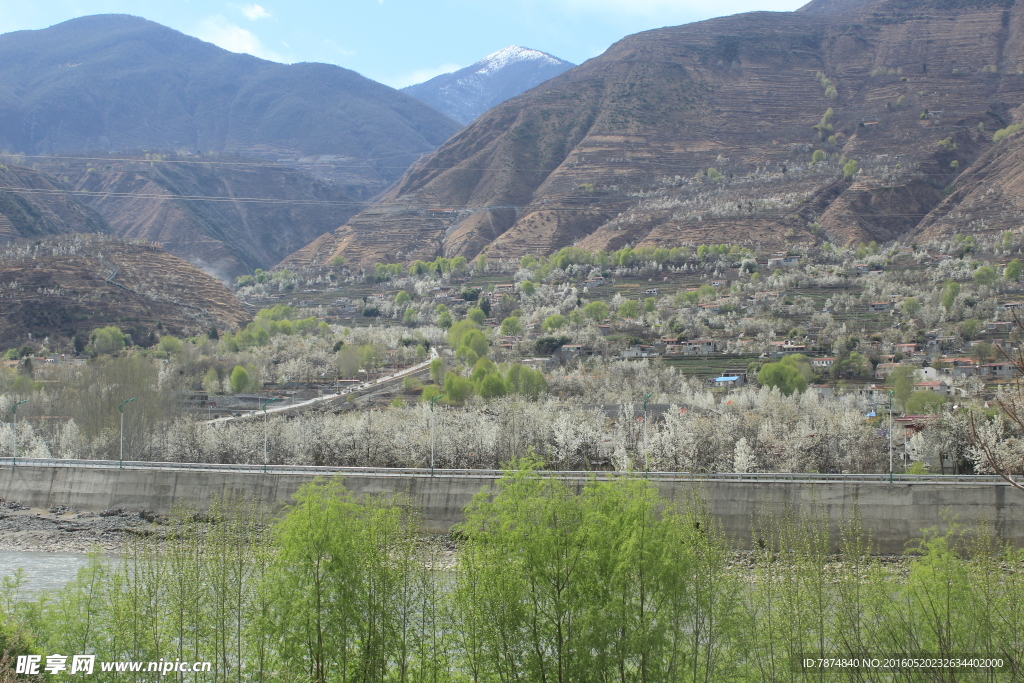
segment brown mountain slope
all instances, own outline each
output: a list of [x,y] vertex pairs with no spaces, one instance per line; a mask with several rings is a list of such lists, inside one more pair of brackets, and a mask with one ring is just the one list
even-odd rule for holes
[[361,208],[361,204],[331,185],[289,167],[243,159],[164,157],[155,162],[135,158],[42,159],[36,164],[62,180],[79,200],[103,216],[117,235],[132,239],[142,239],[162,243],[165,249],[217,277],[227,279],[261,268],[270,268],[287,255],[342,224]]
[[35,238],[66,233],[81,232],[109,233],[112,229],[97,212],[83,205],[67,193],[62,185],[55,179],[43,173],[19,166],[0,164],[0,244],[22,238]]
[[[827,238],[839,242],[894,238],[911,230],[942,198],[941,189],[954,178],[953,159],[964,169],[991,145],[992,132],[1012,122],[1011,112],[1024,98],[1024,2],[1009,6],[982,2],[962,7],[954,0],[929,3],[901,0],[835,12],[826,6],[816,11],[745,14],[632,35],[612,46],[606,53],[486,113],[414,167],[377,204],[285,262],[317,264],[339,252],[355,263],[486,252],[493,257],[548,252],[574,242],[593,249],[633,244],[669,244],[731,241],[775,247]],[[842,180],[841,157],[860,163],[854,182]],[[811,165],[812,152],[820,148],[829,160]]]
[[67,340],[77,334],[86,336],[97,327],[114,325],[131,334],[136,343],[144,343],[159,324],[168,333],[185,336],[205,333],[212,324],[221,329],[235,329],[249,317],[235,297],[221,283],[182,260],[158,248],[125,243],[114,238],[82,235],[69,235],[45,240],[33,245],[22,244],[7,247],[0,255],[0,344],[6,347],[45,337]]
[[961,174],[951,187],[956,190],[925,217],[912,234],[912,238],[921,241],[949,236],[956,233],[971,234],[985,234],[1020,229],[1024,224],[1024,136],[1018,133],[997,144]]

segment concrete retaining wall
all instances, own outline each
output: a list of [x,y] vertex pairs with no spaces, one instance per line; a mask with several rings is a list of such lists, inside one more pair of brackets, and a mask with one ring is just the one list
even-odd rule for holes
[[[667,499],[681,502],[696,495],[702,497],[729,537],[740,547],[749,546],[758,534],[757,527],[769,515],[791,510],[815,511],[827,517],[835,538],[843,522],[858,513],[865,528],[881,552],[899,552],[926,527],[944,529],[951,518],[964,525],[983,523],[993,525],[1000,538],[1024,548],[1024,494],[1004,484],[834,482],[708,481],[704,482],[658,481],[657,485]],[[232,495],[253,499],[269,509],[280,510],[311,476],[217,471],[176,471],[137,469],[100,469],[23,465],[0,467],[0,497],[43,509],[61,504],[80,511],[99,511],[118,507],[132,511],[147,509],[166,514],[173,506],[188,505],[204,510],[217,496]],[[476,493],[495,484],[495,476],[390,476],[349,473],[332,475],[342,477],[347,488],[357,494],[404,494],[420,506],[430,530],[445,531],[462,519],[462,510]]]

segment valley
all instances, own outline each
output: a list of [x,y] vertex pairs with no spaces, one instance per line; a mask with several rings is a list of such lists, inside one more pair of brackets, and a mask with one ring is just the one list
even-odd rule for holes
[[[137,670],[168,672],[189,658],[197,680],[677,681],[1021,679],[1021,636],[1012,606],[1021,596],[1024,397],[1024,0],[814,0],[795,11],[757,11],[662,27],[677,3],[451,7],[377,2],[336,6],[173,5],[203,40],[139,17],[106,13],[0,35],[0,542],[11,565],[27,550],[72,553],[75,577],[27,555],[56,590],[42,594],[17,571],[0,575],[0,682],[40,679],[94,661],[103,682]],[[510,41],[565,38],[562,12],[573,16],[575,64]],[[376,49],[372,72],[399,90],[345,68]],[[509,11],[525,15],[544,30],[519,37]],[[965,656],[972,670],[906,663]],[[589,34],[611,19],[620,38],[610,46]]]

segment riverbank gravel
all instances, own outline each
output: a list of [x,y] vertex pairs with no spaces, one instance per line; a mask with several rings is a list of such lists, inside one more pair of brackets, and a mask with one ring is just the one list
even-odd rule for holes
[[151,535],[159,532],[159,526],[152,515],[121,511],[101,513],[82,513],[62,507],[51,510],[38,509],[0,500],[0,551],[35,551],[69,553],[87,553],[95,551],[113,553],[119,552],[127,535]]

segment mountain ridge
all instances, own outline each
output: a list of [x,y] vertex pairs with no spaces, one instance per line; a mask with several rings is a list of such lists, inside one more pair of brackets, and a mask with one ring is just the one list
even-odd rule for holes
[[467,124],[492,107],[572,68],[573,64],[542,51],[512,45],[490,54],[469,66],[450,73],[440,75],[422,83],[405,87],[401,91],[416,97],[462,123]]
[[308,63],[284,65],[225,50],[156,23],[128,15],[96,15],[74,19],[38,31],[19,31],[0,35],[0,148],[28,154],[80,153],[99,149],[110,152],[151,151],[242,154],[270,159],[322,174],[362,199],[379,192],[421,154],[432,151],[460,127],[458,123],[411,97],[335,65]]
[[0,155],[0,161],[7,161],[0,169],[0,242],[65,233],[105,233],[162,244],[164,249],[220,279],[228,281],[259,268],[268,269],[290,253],[339,226],[364,205],[330,184],[288,166],[248,159],[186,157],[152,154],[145,157],[107,156],[35,158],[32,169],[10,163],[27,159]]
[[1011,123],[1024,94],[1024,4],[986,4],[944,9],[933,3],[884,2],[849,11],[755,12],[654,30],[626,37],[595,58],[493,108],[413,166],[379,201],[286,263],[315,265],[336,255],[363,264],[485,253],[492,257],[546,254],[574,244],[590,249],[732,242],[777,249],[822,242],[888,241],[908,234],[943,198],[942,190],[991,146],[993,133]]

